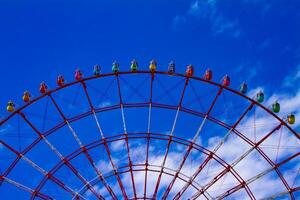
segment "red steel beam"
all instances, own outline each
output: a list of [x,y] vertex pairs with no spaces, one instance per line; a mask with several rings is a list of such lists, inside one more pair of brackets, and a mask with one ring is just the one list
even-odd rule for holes
[[[119,99],[120,106],[122,117],[124,129],[124,134],[126,138],[125,138],[127,153],[128,157],[128,161],[130,168],[130,173],[132,185],[134,194],[134,198],[136,198],[137,197],[135,184],[134,177],[132,169],[132,163],[130,153],[130,149],[128,141],[128,136],[127,134],[125,122],[123,110],[123,103],[121,91],[120,82],[119,77],[117,72],[116,75],[117,83]],[[126,199],[127,197],[127,195],[123,197]]]
[[[175,125],[177,119],[175,118],[178,116],[175,116],[174,122],[168,143],[167,144],[166,150],[163,161],[162,166],[163,166],[159,174],[156,184],[155,189],[153,195],[153,199],[157,199],[156,198],[158,191],[161,179],[163,173],[163,169],[167,158],[171,142],[172,142],[172,131],[174,131]],[[182,90],[180,99],[177,107],[177,111],[176,115],[178,115],[178,113],[180,110],[182,106],[182,103],[186,89],[188,85],[189,79],[189,77],[186,77],[186,79],[183,90]]]
[[150,135],[151,117],[152,103],[153,87],[154,75],[154,71],[151,75],[150,83],[150,87],[149,104],[148,119],[147,136],[147,141],[146,152],[145,169],[144,186],[144,199],[146,199],[147,191],[147,187],[148,169],[149,150],[150,142]]
[[[53,175],[52,175],[48,173],[47,172],[47,176],[49,176],[49,179],[55,183],[63,189],[69,193],[74,196],[75,194],[73,190],[72,190],[68,187],[60,180]],[[17,157],[22,158],[23,155],[17,150],[7,144],[1,140],[0,139],[0,144],[1,144],[5,147],[10,151],[17,155]],[[9,174],[5,174],[6,177]]]
[[[289,126],[286,123],[286,122],[281,119],[275,114],[271,111],[262,105],[250,98],[230,88],[224,88],[227,90],[237,95],[241,96],[261,108],[279,121],[293,133],[298,139],[300,138],[299,134]],[[2,125],[6,122],[13,116],[20,111],[33,103],[46,96],[59,90],[72,85],[79,83],[79,81],[75,81],[75,82],[70,83],[63,86],[64,87],[57,88],[48,92],[45,94],[38,97],[34,99],[29,103],[17,109],[17,110],[2,121],[1,120],[0,125]],[[205,80],[201,78],[195,77],[191,77],[191,79],[207,83],[218,87],[222,87],[220,84]],[[84,79],[83,81],[86,81],[91,80],[96,78],[112,76],[115,74],[111,73],[109,74],[104,74],[98,77],[89,77]],[[27,148],[23,151],[26,153],[28,151],[36,144],[40,141],[40,137],[39,139],[35,141],[29,146],[31,148]],[[237,135],[247,142],[247,138],[243,135],[241,134]],[[145,74],[150,72],[148,71],[139,71],[134,73],[143,73]],[[257,150],[266,158],[263,151],[258,148]],[[168,74],[165,72],[161,72],[157,71],[154,73],[159,74]],[[175,76],[184,77],[186,77],[184,75],[180,74],[174,74]],[[132,72],[121,72],[118,74],[129,74]],[[237,134],[239,132],[235,130],[233,132]],[[60,128],[61,127],[65,124],[60,124]],[[216,121],[216,119],[212,119],[212,121]],[[250,141],[248,139],[248,144]],[[187,111],[189,110],[184,110]]]
[[[65,157],[65,161],[68,162],[72,159],[76,157],[81,153],[82,153],[82,149],[79,148],[77,151]],[[174,136],[173,142],[178,142],[179,144],[188,145],[190,144],[190,142]],[[228,164],[216,155],[212,153],[213,156],[215,160],[223,166],[227,166]],[[202,152],[202,153],[209,154],[209,151],[204,148],[200,146],[195,144],[193,147],[195,149]],[[52,174],[55,174],[56,171],[66,163],[64,162],[59,162],[51,171]],[[88,149],[94,148],[99,145],[104,145],[104,141],[103,140],[99,140],[100,143],[90,144],[93,146],[86,146],[87,150]],[[157,139],[161,139],[168,140],[168,138],[160,138],[166,136],[162,134],[157,134],[151,133],[151,136],[155,136],[153,138]],[[124,140],[126,138],[118,138],[121,136],[125,137],[124,136],[123,134],[116,136],[116,139],[109,141],[106,142],[112,142],[120,140]],[[146,133],[141,136],[136,136],[133,138],[131,139],[138,138],[147,138],[147,134]],[[186,142],[184,143],[183,143],[177,140],[180,140]],[[47,178],[49,177],[44,177],[45,180],[49,179]],[[237,173],[233,171],[232,171],[231,173]],[[44,182],[45,184],[45,181],[41,181]],[[116,173],[112,174],[115,175],[115,174]]]
[[[214,118],[209,116],[208,119],[209,120],[222,126],[225,128],[230,129],[230,126]],[[163,104],[161,104],[153,103],[153,107],[163,108],[170,109],[176,109],[176,107]],[[205,116],[202,113],[188,109],[181,109],[186,112],[197,116],[201,117]],[[65,123],[61,123],[44,134],[45,136],[49,135],[57,129],[62,127],[64,124]],[[99,109],[96,111],[99,112],[107,111],[109,110],[118,108],[118,106],[110,106],[105,108]],[[88,112],[87,113],[79,115],[73,118],[72,121],[75,121],[81,119],[81,118],[89,115],[90,114],[92,113]],[[31,145],[22,152],[26,153],[27,152],[37,144],[40,138],[38,138],[38,141],[34,141]],[[143,107],[147,104],[145,103],[140,103],[136,105],[138,106]],[[233,130],[233,132],[239,136],[241,136],[241,135],[237,130]],[[245,141],[251,145],[254,145],[248,140]],[[135,105],[131,104],[130,107],[134,106]],[[126,106],[127,105],[123,106],[126,107]]]

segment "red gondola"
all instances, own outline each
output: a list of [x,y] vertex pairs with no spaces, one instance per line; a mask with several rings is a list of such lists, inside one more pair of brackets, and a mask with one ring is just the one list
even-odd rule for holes
[[45,82],[42,82],[40,85],[39,91],[43,94],[47,92],[47,84],[46,86]]
[[57,78],[57,85],[59,86],[63,86],[65,82],[64,77],[61,75],[60,74]]
[[78,69],[75,71],[75,78],[77,81],[81,80],[83,76],[82,72]]
[[227,75],[226,74],[223,78],[222,84],[227,87],[230,85],[230,77]]
[[205,80],[209,80],[209,82],[212,78],[212,71],[209,69],[208,68],[205,72],[204,77]]
[[193,76],[194,72],[194,67],[192,65],[188,65],[186,69],[186,76],[190,77]]

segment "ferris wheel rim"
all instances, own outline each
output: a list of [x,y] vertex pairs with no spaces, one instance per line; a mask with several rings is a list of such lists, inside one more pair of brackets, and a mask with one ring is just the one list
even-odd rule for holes
[[[22,110],[34,103],[47,96],[52,96],[50,95],[58,91],[76,84],[85,84],[87,81],[102,77],[106,77],[123,75],[128,74],[155,74],[170,75],[166,72],[157,71],[153,72],[145,71],[140,71],[134,72],[128,71],[130,72],[125,72],[113,73],[103,74],[99,76],[94,76],[88,77],[78,81],[74,81],[67,84],[61,87],[59,87],[49,91],[46,93],[37,97],[28,103],[17,109],[6,118],[2,121],[0,122],[0,126],[7,122],[11,117],[17,114],[22,114]],[[296,131],[289,126],[284,120],[280,118],[274,113],[270,110],[260,103],[241,93],[231,88],[227,87],[224,86],[218,83],[210,81],[197,77],[187,77],[186,75],[180,74],[173,74],[173,76],[182,77],[186,78],[187,79],[193,79],[199,81],[200,81],[213,85],[217,87],[221,90],[225,89],[225,90],[229,91],[234,94],[238,95],[251,102],[251,104],[255,105],[262,108],[264,110],[269,114],[270,114],[274,117],[280,122],[280,126],[282,126],[286,127],[300,140],[299,136]],[[228,128],[232,126],[228,125],[227,124]],[[106,109],[108,110],[106,111],[110,110],[112,109]],[[66,125],[64,123],[62,126]],[[30,148],[28,151],[32,150]],[[236,129],[233,131],[237,131]],[[77,119],[80,120],[81,118]],[[40,140],[40,138],[37,139]],[[120,107],[115,107],[118,108]]]
[[[152,74],[167,75],[171,75],[167,72],[163,71],[148,71],[141,70],[137,71],[125,71],[114,73],[108,73],[102,74],[95,76],[95,75],[84,78],[80,80],[76,80],[69,83],[64,84],[63,86],[57,87],[51,90],[50,90],[43,94],[33,99],[29,102],[20,107],[0,121],[0,126],[1,126],[13,116],[35,102],[56,92],[76,84],[83,84],[87,81],[88,81],[101,78],[108,77],[123,75],[130,74]],[[186,78],[191,79],[212,85],[217,87],[223,90],[224,89],[249,101],[259,107],[275,118],[285,126],[299,139],[300,139],[300,135],[289,125],[282,119],[261,103],[258,102],[246,95],[232,88],[228,87],[225,86],[220,83],[215,82],[210,80],[207,80],[201,77],[193,76],[186,76],[185,74],[177,73],[173,73],[172,76],[174,76]]]
[[[178,144],[187,146],[192,145],[192,148],[202,154],[204,154],[214,160],[224,168],[224,169],[229,168],[229,171],[239,182],[244,181],[243,179],[235,169],[231,168],[229,164],[223,159],[215,153],[199,144],[193,142],[177,136],[172,136],[172,141]],[[118,134],[104,138],[106,140],[100,139],[84,145],[84,146],[88,151],[94,148],[96,148],[102,145],[106,142],[107,143],[111,143],[122,140],[126,139],[125,137],[121,138],[119,137],[125,135],[124,133],[122,134]],[[74,159],[78,156],[83,153],[83,149],[79,148],[64,157],[64,159],[69,162]],[[128,135],[133,137],[128,137],[128,139],[143,139],[147,138],[147,133],[140,133],[134,132],[136,133],[128,133]],[[67,163],[61,160],[48,172],[51,173],[51,176],[55,174],[62,167]],[[168,140],[169,135],[165,134],[151,132],[150,135],[154,135],[156,137],[150,137],[156,140]],[[46,176],[44,176],[40,183],[44,183],[40,186],[38,185],[35,189],[35,191],[39,192],[50,178]],[[124,166],[118,167],[118,169],[121,168],[129,167],[129,164]],[[133,164],[138,166],[145,165],[141,163]],[[176,169],[169,168],[173,171],[176,171]],[[116,175],[113,174],[108,177]],[[165,169],[168,167],[162,167]],[[116,172],[119,174],[121,172]],[[128,171],[123,173],[130,172]],[[168,175],[175,176],[170,174]],[[187,177],[187,175],[183,175]],[[247,185],[244,187],[248,187]],[[156,165],[151,165],[154,166]]]
[[[231,126],[226,124],[223,122],[222,124],[222,121],[215,119],[217,121],[213,121],[214,123],[224,127],[225,128],[230,129]],[[37,144],[41,139],[42,138],[38,138],[31,144]],[[235,133],[239,133],[239,132],[239,131],[235,129],[231,130]],[[30,145],[28,145],[32,147],[30,148],[29,148],[27,152],[31,150],[34,147]],[[111,109],[104,108],[105,111],[110,111]],[[260,150],[262,151],[259,151],[259,153],[263,153],[264,155],[264,151]],[[116,106],[115,107],[114,109],[118,109],[120,107]],[[176,137],[182,139],[182,138],[176,136],[172,136],[172,137]],[[175,107],[177,106],[173,106],[174,111],[175,109]],[[261,148],[259,148],[258,145],[256,150]],[[84,115],[82,116],[80,117],[87,117]],[[65,123],[62,123],[62,124],[64,127]],[[49,134],[44,135],[47,137]],[[82,119],[80,118],[76,119],[78,120]],[[54,132],[57,130],[51,130]],[[281,178],[279,179],[285,178],[279,176]],[[227,125],[225,126],[223,126],[223,124]],[[268,158],[268,157],[266,154],[265,156]],[[202,117],[204,116],[200,116],[198,117]],[[61,128],[62,126],[58,127]],[[155,104],[152,105],[155,106]],[[240,134],[244,134],[242,133],[240,133]],[[25,151],[24,155],[26,153]],[[277,168],[274,169],[277,170]],[[238,172],[237,175],[239,175]],[[209,116],[208,119],[210,118]],[[165,106],[164,108],[166,108]],[[90,114],[92,114],[91,112]],[[165,136],[167,136],[166,134]],[[114,137],[113,135],[112,137]],[[253,143],[252,145],[254,145]],[[39,194],[38,192],[37,194]]]
[[[213,159],[223,167],[226,168],[230,167],[229,172],[235,177],[237,181],[245,182],[245,181],[234,168],[230,168],[231,164],[228,163],[215,153],[201,145],[177,136],[172,136],[172,141],[178,144],[187,146],[190,144],[192,144],[194,150],[198,150],[198,153],[204,154],[207,156],[212,156],[211,158]],[[124,136],[124,132],[123,134],[118,134],[111,136],[105,138],[105,141],[102,139],[97,140],[85,145],[86,150],[90,150],[96,148],[104,144],[104,142],[111,143],[122,140],[125,140],[125,137],[121,138],[119,136]],[[83,153],[83,149],[79,148],[64,157],[68,161],[74,160],[78,156]],[[147,138],[147,133],[141,133],[128,133],[130,139],[143,139]],[[53,175],[62,167],[66,164],[63,161],[59,161],[53,168],[48,171]],[[171,137],[167,134],[155,133],[151,132],[150,135],[154,135],[157,136],[152,138],[154,139],[163,140],[167,140],[167,137]],[[39,192],[50,178],[44,175],[44,180],[41,180],[43,183],[39,189],[35,188],[35,191]],[[136,166],[141,166],[146,164],[140,163],[134,164],[132,165]],[[117,168],[124,168],[129,167],[129,165],[125,165]],[[118,174],[127,173],[130,171],[128,170],[124,172],[117,172]],[[108,178],[116,174],[112,174],[104,178]],[[190,177],[188,176],[183,173],[184,177]],[[170,168],[170,170],[175,171],[177,170]],[[247,183],[244,187],[248,187]],[[96,184],[100,181],[98,180],[95,184]],[[173,176],[175,175],[169,174],[167,174]],[[167,168],[166,166],[162,168]],[[140,171],[145,171],[144,169]],[[135,171],[137,170],[132,170]]]

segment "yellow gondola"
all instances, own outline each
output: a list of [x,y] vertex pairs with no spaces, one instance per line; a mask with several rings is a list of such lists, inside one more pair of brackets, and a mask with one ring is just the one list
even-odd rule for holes
[[157,64],[155,60],[151,60],[150,63],[149,68],[151,72],[154,72],[156,70]]
[[295,123],[295,115],[293,114],[289,114],[287,117],[287,122],[291,125]]
[[13,102],[11,101],[9,101],[7,105],[7,108],[6,108],[8,112],[13,112],[15,110],[15,106]]

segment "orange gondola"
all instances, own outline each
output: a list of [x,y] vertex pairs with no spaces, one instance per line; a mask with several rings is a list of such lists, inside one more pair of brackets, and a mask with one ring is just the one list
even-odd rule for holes
[[30,94],[28,91],[25,91],[23,94],[22,98],[24,102],[29,102],[30,100],[31,95]]

